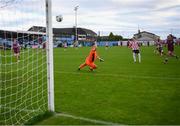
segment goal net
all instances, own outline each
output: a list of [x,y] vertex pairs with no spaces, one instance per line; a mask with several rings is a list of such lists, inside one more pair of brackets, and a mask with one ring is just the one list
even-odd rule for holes
[[0,0],[0,125],[20,125],[25,123],[32,119],[40,114],[42,114],[48,110],[48,79],[47,69],[48,71],[47,62],[47,52],[46,48],[47,44],[46,25],[46,0]]

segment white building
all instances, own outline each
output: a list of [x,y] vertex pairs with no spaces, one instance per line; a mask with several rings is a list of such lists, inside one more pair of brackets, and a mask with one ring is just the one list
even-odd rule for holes
[[138,41],[144,45],[149,45],[147,44],[152,45],[154,45],[155,41],[156,41],[161,37],[159,36],[149,32],[145,31],[140,32],[140,29],[137,34],[134,34],[134,38]]

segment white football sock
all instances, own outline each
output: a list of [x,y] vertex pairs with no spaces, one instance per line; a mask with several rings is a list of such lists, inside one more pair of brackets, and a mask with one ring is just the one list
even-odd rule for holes
[[140,64],[141,62],[141,54],[139,52],[138,56]]
[[136,54],[134,52],[133,55],[134,62],[136,62]]

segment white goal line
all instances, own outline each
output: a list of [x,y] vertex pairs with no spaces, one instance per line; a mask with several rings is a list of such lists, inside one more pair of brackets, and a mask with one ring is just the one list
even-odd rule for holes
[[133,78],[148,79],[154,79],[169,80],[180,80],[180,78],[178,77],[165,77],[151,76],[146,76],[138,75],[140,76],[133,75],[129,75],[115,74],[108,74],[94,73],[91,72],[87,73],[72,72],[58,71],[54,71],[55,73],[64,74],[69,74],[80,75],[84,75],[82,74],[87,75],[91,74],[94,75],[99,76],[103,76],[118,77],[129,78]]
[[111,122],[110,122],[99,120],[87,118],[73,115],[62,113],[56,113],[56,116],[59,116],[66,117],[78,120],[80,120],[93,123],[97,124],[110,125],[122,125],[120,124],[115,123]]

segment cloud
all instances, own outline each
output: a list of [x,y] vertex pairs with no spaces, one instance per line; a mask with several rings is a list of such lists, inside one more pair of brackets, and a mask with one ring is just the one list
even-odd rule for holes
[[[115,34],[122,34],[128,36],[132,35],[137,32],[138,25],[142,30],[145,30],[156,33],[161,36],[166,36],[170,29],[175,29],[173,33],[180,37],[180,24],[179,20],[180,14],[179,15],[180,7],[180,0],[163,0],[102,0],[52,0],[52,13],[53,27],[73,27],[75,23],[74,11],[74,7],[79,4],[78,15],[78,26],[88,28],[93,30],[97,32],[102,30],[104,34],[109,34],[110,31],[115,32]],[[18,29],[27,29],[32,25],[36,25],[45,26],[45,0],[14,0],[17,2],[4,8],[0,8],[0,19],[1,17],[0,26],[1,28]],[[60,23],[55,20],[56,15],[60,14],[64,15],[63,16],[64,21]]]

